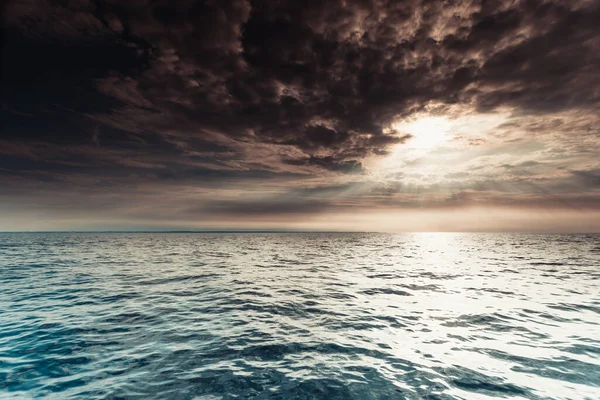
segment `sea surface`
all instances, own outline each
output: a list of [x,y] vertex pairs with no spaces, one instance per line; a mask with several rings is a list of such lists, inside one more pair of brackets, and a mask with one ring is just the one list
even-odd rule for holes
[[0,398],[97,399],[459,399],[600,399],[600,235],[283,233],[82,233],[0,234]]

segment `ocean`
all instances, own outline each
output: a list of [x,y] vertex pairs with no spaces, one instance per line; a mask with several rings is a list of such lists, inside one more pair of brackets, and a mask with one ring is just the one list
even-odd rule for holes
[[390,234],[346,233],[0,233],[0,399],[363,399],[600,399],[600,235],[469,234],[453,233]]

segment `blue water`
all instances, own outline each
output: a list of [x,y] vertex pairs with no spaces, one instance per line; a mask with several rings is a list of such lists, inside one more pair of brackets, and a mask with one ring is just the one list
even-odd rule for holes
[[600,399],[600,235],[431,234],[54,234],[0,234],[0,398],[99,399],[522,399]]

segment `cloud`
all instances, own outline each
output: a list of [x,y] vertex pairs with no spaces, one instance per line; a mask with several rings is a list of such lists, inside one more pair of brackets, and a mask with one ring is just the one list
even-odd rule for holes
[[572,174],[584,185],[586,189],[600,189],[600,169],[595,170],[587,171],[573,171]]
[[[394,202],[399,190],[431,191],[441,199],[450,191],[461,193],[493,183],[514,194],[517,207],[525,178],[551,192],[570,189],[572,195],[597,188],[593,152],[598,149],[600,45],[597,22],[600,18],[600,5],[593,1],[460,1],[446,2],[417,0],[249,1],[243,0],[166,2],[69,0],[65,1],[12,1],[5,5],[2,56],[2,138],[6,150],[0,168],[12,177],[15,186],[51,179],[85,187],[101,181],[108,185],[197,185],[201,188],[229,187],[245,192],[256,182],[278,182],[279,191],[290,191],[291,182],[309,188],[362,183],[348,193],[365,207],[380,207],[379,201],[413,206],[420,201]],[[394,182],[378,192],[368,160],[403,155],[403,143],[410,143],[411,135],[391,129],[394,123],[416,115],[441,115],[452,119],[474,114],[508,115],[503,124],[484,136],[464,135],[426,157],[408,159],[387,177]],[[294,210],[291,199],[271,203],[264,199],[265,208],[241,202],[239,210]],[[328,210],[331,205],[309,199],[298,211]],[[235,212],[238,203],[217,203],[211,207]],[[496,205],[492,195],[480,197]]]
[[210,202],[197,209],[187,210],[193,214],[195,210],[202,214],[209,214],[212,216],[218,215],[227,217],[236,216],[269,216],[292,215],[300,215],[320,213],[333,208],[332,204],[326,201],[307,200],[297,201],[290,199],[283,201],[272,201],[262,199],[254,201],[241,200],[243,201]]

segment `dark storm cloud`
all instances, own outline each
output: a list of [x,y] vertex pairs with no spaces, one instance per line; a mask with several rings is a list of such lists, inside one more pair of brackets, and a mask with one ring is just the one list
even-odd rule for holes
[[[174,7],[162,2],[17,2],[8,7],[9,31],[5,47],[4,91],[15,95],[4,100],[20,111],[32,112],[25,99],[46,104],[58,103],[74,111],[100,117],[103,122],[127,131],[142,132],[147,130],[175,132],[185,140],[204,135],[207,130],[253,142],[295,145],[309,157],[307,163],[337,170],[343,162],[359,163],[367,154],[382,152],[394,139],[384,137],[383,129],[396,117],[413,111],[429,101],[473,103],[482,110],[511,105],[538,112],[595,103],[599,76],[592,68],[600,65],[596,22],[600,16],[598,3],[523,1],[507,8],[504,2],[348,1],[278,1],[230,1],[182,1]],[[25,121],[9,123],[11,130],[40,131]],[[74,136],[82,129],[66,124],[57,138]],[[42,42],[35,40],[41,35],[48,38]],[[34,86],[41,94],[32,96]]]
[[595,89],[600,83],[598,74],[592,71],[600,65],[598,53],[600,43],[597,27],[597,21],[600,16],[600,5],[596,2],[580,3],[581,7],[577,9],[572,9],[572,4],[565,2],[521,2],[519,10],[522,15],[517,27],[518,17],[514,17],[510,29],[530,30],[534,34],[521,40],[517,46],[508,46],[487,59],[477,77],[481,83],[496,89],[477,97],[477,103],[480,108],[487,109],[499,106],[517,105],[527,112],[551,112],[568,108],[594,106],[598,99]]
[[[209,187],[234,182],[279,179],[287,184],[302,177],[317,179],[334,175],[359,176],[366,173],[365,158],[388,154],[393,147],[411,139],[411,134],[393,131],[390,124],[435,104],[435,111],[486,112],[508,109],[517,116],[548,115],[548,122],[531,127],[507,121],[502,129],[522,128],[532,135],[555,129],[568,130],[570,121],[551,117],[552,113],[598,110],[600,75],[599,3],[595,1],[492,1],[298,0],[147,1],[30,0],[9,2],[3,11],[1,106],[2,123],[0,138],[5,148],[0,166],[4,174],[47,182],[52,179],[85,185],[85,176],[108,185],[133,185],[142,182],[194,184]],[[528,176],[544,165],[530,161],[503,167],[513,176]],[[596,187],[596,175],[573,171],[572,185]],[[213,205],[225,212],[256,209],[254,203]],[[287,213],[283,200],[259,208]],[[309,199],[304,211],[327,209],[321,202]],[[459,180],[470,174],[448,171],[447,177]],[[468,138],[469,144],[485,146],[484,138]],[[390,189],[380,196],[392,196]]]
[[86,141],[84,133],[94,125],[81,114],[103,112],[126,105],[112,96],[108,96],[98,91],[97,80],[108,76],[111,72],[128,75],[141,73],[148,60],[148,51],[138,43],[130,43],[117,34],[104,27],[101,22],[91,14],[92,7],[78,7],[66,8],[44,2],[9,2],[4,8],[2,34],[0,38],[0,90],[2,106],[2,137],[31,138],[42,138],[54,143],[69,143]]

